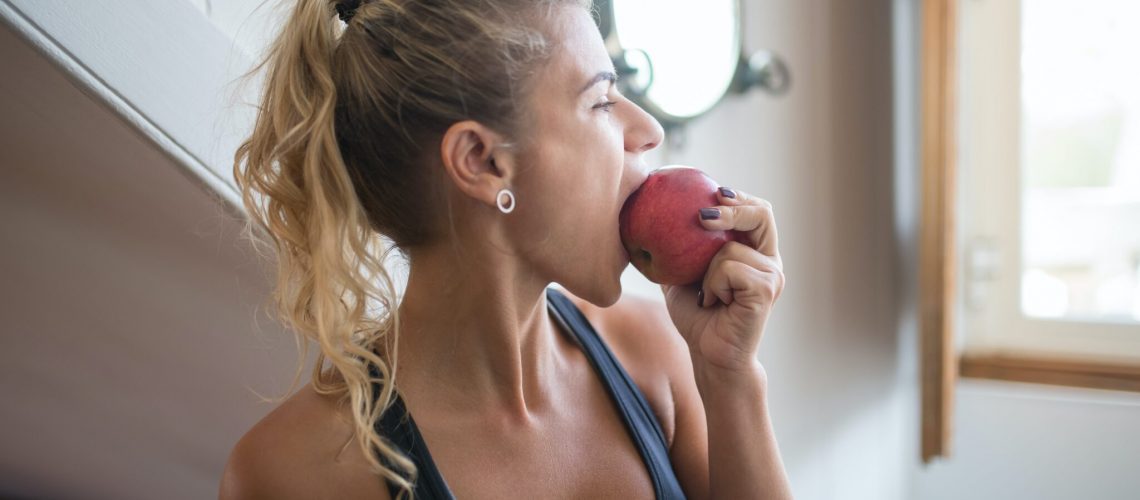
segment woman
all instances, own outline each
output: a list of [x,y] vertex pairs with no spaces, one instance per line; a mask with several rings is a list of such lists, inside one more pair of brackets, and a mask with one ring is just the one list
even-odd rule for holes
[[[630,263],[618,237],[618,214],[623,202],[648,175],[642,156],[663,140],[660,124],[616,91],[614,70],[585,0],[472,0],[335,2],[299,0],[266,61],[267,83],[254,133],[237,153],[234,172],[249,211],[273,243],[279,264],[278,303],[282,319],[321,349],[313,380],[255,425],[234,448],[221,483],[223,498],[487,498],[791,498],[768,415],[765,374],[756,357],[766,319],[784,284],[770,204],[723,188],[717,217],[701,221],[708,230],[734,229],[750,233],[752,245],[729,243],[717,255],[700,287],[663,287],[666,305],[621,297],[620,273]],[[389,239],[410,264],[407,288],[398,304],[380,235]]]

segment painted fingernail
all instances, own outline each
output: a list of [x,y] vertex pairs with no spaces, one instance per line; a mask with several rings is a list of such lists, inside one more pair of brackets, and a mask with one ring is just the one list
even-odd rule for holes
[[736,198],[736,193],[731,189],[724,187],[719,187],[719,191],[722,196],[726,198]]
[[699,307],[703,308],[704,296],[704,294],[703,289],[699,289],[697,295],[698,303],[698,307]]
[[712,220],[719,219],[721,214],[719,208],[701,208],[699,211],[701,220]]

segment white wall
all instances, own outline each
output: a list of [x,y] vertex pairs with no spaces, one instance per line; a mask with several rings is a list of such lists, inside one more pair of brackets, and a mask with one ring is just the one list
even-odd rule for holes
[[967,380],[959,384],[955,412],[955,434],[952,458],[932,465],[916,475],[915,498],[926,500],[953,500],[967,498],[981,500],[1018,499],[1052,500],[1075,499],[1119,500],[1136,499],[1140,489],[1140,394],[976,380]]
[[130,122],[198,181],[223,197],[229,204],[238,205],[230,176],[233,153],[254,116],[252,107],[240,105],[251,100],[257,82],[240,78],[252,65],[247,34],[236,43],[220,26],[230,24],[210,20],[187,1],[154,2],[142,0],[124,0],[112,3],[59,0],[0,0],[0,19],[26,38],[98,101]]

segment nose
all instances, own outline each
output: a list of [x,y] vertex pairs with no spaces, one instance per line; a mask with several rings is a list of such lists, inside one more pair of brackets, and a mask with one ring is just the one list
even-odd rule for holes
[[632,103],[626,108],[631,110],[625,132],[625,150],[634,153],[643,153],[651,150],[660,145],[664,137],[664,130],[660,123],[651,115],[640,107]]

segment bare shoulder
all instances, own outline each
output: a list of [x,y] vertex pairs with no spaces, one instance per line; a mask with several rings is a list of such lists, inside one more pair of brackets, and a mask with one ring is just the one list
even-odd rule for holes
[[567,297],[579,308],[594,327],[650,402],[666,435],[667,441],[671,444],[676,426],[676,410],[678,390],[693,385],[692,367],[687,344],[677,331],[663,302],[649,298],[626,294],[614,305],[604,308],[598,307],[565,291]]
[[305,385],[253,426],[235,445],[227,461],[220,484],[219,499],[226,500],[272,498],[276,499],[353,498],[388,499],[389,495],[380,479],[369,472],[363,453],[351,438],[352,428],[345,411],[330,398],[319,394],[309,385]]
[[620,351],[619,357],[624,365],[627,357],[631,363],[647,362],[661,359],[662,355],[674,355],[683,354],[687,360],[688,348],[674,326],[663,301],[625,293],[614,305],[604,308],[598,307],[567,292],[567,296],[575,303],[616,354]]

